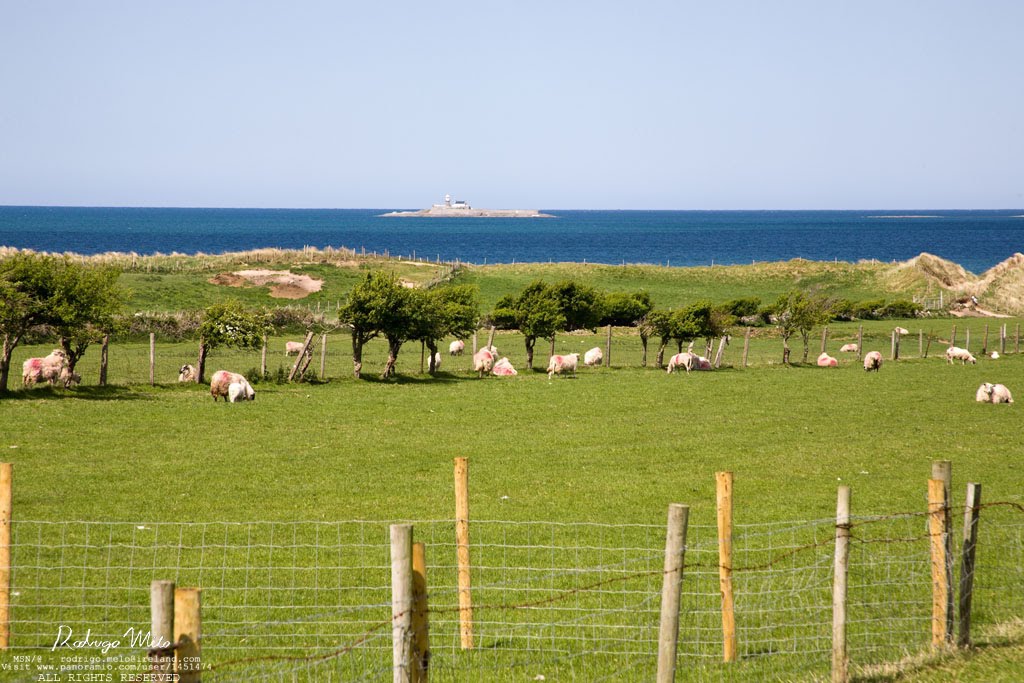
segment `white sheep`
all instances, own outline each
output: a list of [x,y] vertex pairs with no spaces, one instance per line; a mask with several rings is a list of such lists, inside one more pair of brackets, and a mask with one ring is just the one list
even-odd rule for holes
[[866,354],[864,358],[864,369],[867,371],[879,371],[882,364],[882,356],[880,352],[876,351],[871,351]]
[[593,366],[600,365],[603,360],[603,351],[598,347],[594,347],[584,353],[584,364],[587,366]]
[[670,359],[667,368],[669,374],[673,373],[677,368],[682,367],[689,373],[692,370],[700,369],[700,357],[689,351],[673,355]]
[[[227,371],[221,370],[214,373],[211,380],[211,395],[216,403],[218,397],[223,397],[225,401],[235,402],[239,400],[255,401],[255,393],[251,386],[243,375]],[[237,385],[233,399],[231,395],[232,385]]]
[[48,356],[40,358],[30,358],[23,362],[23,385],[27,388],[42,380],[52,384],[56,382],[67,362],[66,353],[61,349],[54,349]]
[[839,351],[843,353],[850,352],[856,353],[859,349],[858,343],[847,343],[840,347]]
[[961,360],[962,365],[968,362],[976,365],[976,359],[967,349],[951,346],[947,349],[945,356],[948,363],[952,364],[956,360]]
[[482,348],[473,357],[474,371],[478,372],[480,378],[486,373],[491,372],[495,361],[496,355],[486,348]]
[[976,401],[990,403],[1003,403],[1012,404],[1013,400],[1012,396],[1008,389],[1003,384],[982,383],[976,392]]
[[578,353],[563,355],[554,355],[550,357],[549,363],[547,370],[549,379],[552,379],[554,374],[562,374],[570,370],[575,378],[579,357]]
[[178,378],[178,382],[184,383],[189,382],[196,382],[197,373],[195,367],[190,364],[185,364],[180,369]]
[[899,335],[903,336],[909,334],[909,332],[906,328],[898,327],[898,326],[894,328],[894,332]]
[[305,345],[303,342],[287,341],[285,345],[285,355],[288,356],[293,355],[297,355],[301,353]]
[[460,356],[464,353],[465,343],[461,340],[455,340],[450,343],[449,348],[449,354],[452,356]]
[[79,385],[82,379],[81,375],[72,371],[69,366],[63,366],[60,371],[59,378],[65,388],[69,388],[72,386]]

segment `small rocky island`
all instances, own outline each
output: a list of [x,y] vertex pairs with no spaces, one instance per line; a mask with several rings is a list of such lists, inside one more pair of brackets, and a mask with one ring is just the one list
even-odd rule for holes
[[495,218],[536,218],[555,217],[549,214],[545,214],[533,209],[474,209],[465,200],[452,200],[451,195],[446,193],[443,204],[434,204],[428,208],[415,211],[398,211],[381,214],[387,217],[472,217]]

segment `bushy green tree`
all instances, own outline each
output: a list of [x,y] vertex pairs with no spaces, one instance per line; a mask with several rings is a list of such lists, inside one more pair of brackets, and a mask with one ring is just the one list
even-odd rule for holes
[[0,334],[4,338],[0,358],[0,391],[7,391],[11,356],[15,347],[32,328],[43,325],[51,326],[63,338],[68,339],[66,348],[76,353],[74,361],[79,359],[98,330],[109,330],[126,296],[116,283],[117,270],[92,267],[76,263],[67,258],[27,253],[18,253],[0,260]]
[[809,336],[814,327],[827,323],[831,318],[828,302],[822,297],[810,295],[800,290],[792,290],[778,298],[772,307],[783,344],[783,363],[788,364],[791,352],[788,342],[794,333],[800,333],[803,343],[803,362],[807,362],[809,351]]
[[270,328],[266,312],[248,308],[238,301],[232,300],[227,302],[215,304],[205,309],[198,331],[200,338],[196,377],[197,383],[204,383],[205,363],[209,351],[222,346],[237,348],[256,349],[261,348],[264,336]]
[[653,309],[653,303],[649,294],[645,290],[631,293],[617,292],[610,293],[605,296],[603,304],[604,314],[598,325],[629,326],[636,325],[649,312]]
[[551,338],[560,330],[565,329],[567,322],[560,302],[551,288],[542,281],[535,281],[530,284],[517,296],[507,296],[500,299],[492,315],[492,320],[510,322],[523,334],[527,357],[527,366],[532,370],[535,344],[538,338]]
[[411,338],[422,340],[429,352],[428,373],[433,374],[436,370],[435,361],[439,341],[447,336],[465,337],[473,333],[479,325],[479,304],[477,287],[468,285],[438,287],[428,290],[416,291],[415,295],[418,311],[414,317],[414,328]]
[[558,305],[565,320],[561,330],[565,331],[584,330],[595,331],[604,314],[604,296],[594,288],[571,280],[563,280],[550,286],[549,290],[551,295]]

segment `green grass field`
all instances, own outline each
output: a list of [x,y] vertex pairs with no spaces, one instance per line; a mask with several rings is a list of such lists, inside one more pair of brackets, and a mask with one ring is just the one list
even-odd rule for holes
[[[952,460],[954,505],[962,504],[965,481],[982,482],[985,502],[1022,502],[1019,407],[976,404],[973,393],[982,380],[1024,391],[1024,354],[953,367],[940,358],[944,345],[933,341],[928,359],[918,359],[917,332],[948,340],[952,323],[980,351],[984,321],[906,320],[901,361],[867,374],[849,354],[838,369],[780,365],[781,346],[770,330],[756,330],[747,369],[739,368],[743,337],[736,335],[719,372],[673,375],[641,365],[638,337],[616,329],[611,368],[584,368],[574,380],[525,371],[521,337],[499,332],[494,344],[521,370],[519,377],[475,379],[468,358],[445,358],[437,378],[419,375],[419,347],[402,350],[398,381],[352,380],[347,336],[330,336],[325,381],[297,385],[257,382],[254,404],[214,404],[205,387],[176,385],[177,367],[194,359],[194,344],[157,344],[157,387],[149,387],[148,344],[112,345],[109,388],[96,387],[96,349],[80,365],[86,383],[78,389],[18,391],[0,401],[0,447],[15,466],[15,634],[48,650],[48,631],[56,622],[148,624],[148,582],[160,577],[203,586],[207,661],[214,665],[251,656],[322,654],[367,636],[354,651],[307,666],[264,660],[252,664],[268,675],[308,676],[308,680],[375,680],[388,675],[390,635],[373,628],[388,616],[387,523],[411,519],[428,548],[437,680],[640,680],[652,679],[666,507],[672,501],[690,505],[689,584],[680,642],[680,679],[788,680],[827,676],[832,521],[838,484],[850,484],[856,517],[923,512],[931,461]],[[910,516],[865,525],[851,571],[851,657],[855,667],[895,661],[927,647],[930,609],[924,517]],[[1003,506],[984,511],[975,622],[982,653],[964,666],[1024,672],[995,629],[1024,613],[1022,513]],[[455,620],[452,459],[469,457],[477,564],[480,649],[469,654],[458,651]],[[714,472],[734,471],[737,542],[737,603],[741,662],[732,668],[719,666]],[[259,367],[259,354],[217,350],[207,367],[243,371]],[[865,348],[889,353],[891,321],[864,324]],[[605,341],[602,333],[559,336],[558,352],[581,351]],[[857,324],[831,326],[829,352],[857,336]],[[270,374],[287,367],[281,338],[271,339]],[[384,348],[375,341],[363,360],[367,376],[383,363]],[[213,680],[253,676],[253,668],[233,666],[210,673]],[[14,367],[30,354],[46,354],[46,347],[18,347]],[[869,669],[867,680],[901,680]],[[989,349],[996,348],[996,321],[990,321]],[[538,369],[548,350],[538,345]]]

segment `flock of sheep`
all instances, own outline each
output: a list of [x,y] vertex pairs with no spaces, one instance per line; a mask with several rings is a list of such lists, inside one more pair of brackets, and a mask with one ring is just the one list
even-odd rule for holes
[[[56,348],[47,357],[27,359],[23,364],[23,385],[27,388],[44,381],[52,385],[59,381],[67,388],[82,381],[80,375],[69,370],[65,351]],[[220,369],[212,375],[210,391],[215,402],[219,397],[230,403],[255,399],[255,391],[243,375]],[[473,370],[480,375],[513,376],[519,374],[507,357],[499,357],[498,350],[491,344],[477,351],[473,357]],[[708,359],[689,350],[670,357],[666,371],[670,374],[681,368],[687,372],[712,370],[712,365]],[[976,392],[976,402],[1013,404],[1011,392],[1002,384],[983,383]],[[547,369],[548,378],[570,372],[575,376],[580,356],[579,352],[565,355],[551,355]],[[963,364],[976,364],[977,360],[967,349],[951,346],[945,352],[946,361],[951,364],[958,360]],[[880,351],[870,351],[864,355],[863,364],[865,371],[879,371],[883,361]],[[603,360],[603,353],[600,347],[594,347],[582,354],[584,366],[598,366]],[[197,370],[187,363],[180,370],[178,382],[195,382]],[[817,359],[816,364],[821,367],[838,367],[838,360],[824,352]],[[456,339],[449,346],[450,356],[461,356],[465,349],[465,342]],[[304,346],[303,342],[286,342],[285,355],[300,354]],[[839,348],[841,353],[856,352],[860,349],[856,343],[848,343]],[[441,365],[441,354],[437,353],[434,358],[435,369]],[[896,328],[899,333],[907,334],[902,328]],[[998,358],[998,353],[993,353],[992,358]]]

